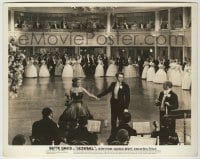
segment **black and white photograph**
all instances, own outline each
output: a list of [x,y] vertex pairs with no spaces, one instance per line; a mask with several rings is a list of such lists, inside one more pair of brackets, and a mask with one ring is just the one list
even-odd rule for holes
[[[131,155],[138,154],[142,150],[141,154],[148,154],[159,155],[166,151],[165,147],[169,148],[170,155],[195,155],[197,151],[195,147],[197,127],[194,126],[197,121],[197,72],[195,67],[197,63],[197,42],[191,39],[197,38],[197,8],[195,3],[104,3],[15,3],[4,3],[5,23],[4,32],[8,34],[4,42],[4,73],[5,77],[4,84],[7,90],[5,99],[5,118],[4,143],[7,149],[6,154],[11,155],[24,152],[19,152],[19,148],[27,148],[34,151],[42,146],[45,154],[51,153],[66,154],[61,151],[65,148],[71,148],[72,153],[81,153],[80,146],[88,148],[91,153],[99,154],[106,150],[106,153],[120,153],[114,147],[120,147],[123,152]],[[16,152],[10,150],[16,148]]]

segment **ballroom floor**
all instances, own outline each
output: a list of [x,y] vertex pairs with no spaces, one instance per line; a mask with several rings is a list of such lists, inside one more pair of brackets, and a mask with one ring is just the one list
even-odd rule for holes
[[[54,115],[54,119],[57,123],[59,117],[65,108],[64,104],[65,102],[65,98],[64,93],[70,90],[71,84],[71,78],[62,79],[61,77],[57,77],[53,79],[45,78],[29,78],[24,79],[23,84],[19,91],[18,97],[14,99],[9,99],[9,121],[8,125],[9,131],[9,144],[11,144],[13,137],[17,134],[24,134],[27,140],[26,144],[30,145],[29,137],[31,134],[32,125],[34,121],[42,119],[41,112],[44,107],[49,107],[53,109]],[[132,121],[138,121],[142,122],[144,121],[148,121],[152,122],[159,119],[157,107],[154,106],[154,100],[158,97],[159,93],[162,89],[162,85],[144,81],[138,78],[128,78],[124,81],[129,84],[131,91],[131,100],[129,108],[129,111],[132,115]],[[108,120],[108,127],[103,128],[102,132],[98,135],[99,141],[97,142],[106,144],[106,140],[109,136],[110,132],[110,105],[109,103],[110,95],[104,96],[98,101],[86,95],[84,97],[84,101],[89,108],[95,119]],[[111,77],[105,78],[101,78],[82,78],[82,86],[92,93],[96,95],[109,86],[110,83],[116,79]],[[191,109],[191,95],[189,91],[184,91],[179,87],[174,87],[173,89],[177,94],[179,98],[179,103],[180,109]],[[178,131],[182,131],[183,126],[178,125]]]

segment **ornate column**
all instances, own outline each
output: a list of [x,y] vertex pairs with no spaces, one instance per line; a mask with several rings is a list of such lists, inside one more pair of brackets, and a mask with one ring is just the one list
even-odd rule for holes
[[[171,9],[168,9],[168,24],[169,34],[172,34],[170,33],[171,27]],[[171,57],[171,47],[168,43],[168,59],[172,58]]]
[[[109,35],[111,31],[111,14],[109,13],[107,13],[107,25],[106,30],[107,28],[106,32],[108,36]],[[111,55],[111,46],[106,46],[106,53],[107,57],[110,57]]]

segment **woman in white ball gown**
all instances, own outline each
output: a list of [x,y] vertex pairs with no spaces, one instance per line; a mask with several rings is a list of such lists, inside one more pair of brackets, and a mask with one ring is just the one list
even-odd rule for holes
[[32,78],[37,77],[37,69],[34,65],[34,59],[31,57],[27,62],[27,66],[25,68],[25,77],[27,77]]
[[173,71],[174,71],[176,67],[176,63],[175,60],[171,59],[170,61],[169,68],[167,72],[167,77],[170,82],[171,80],[171,75]]
[[146,79],[147,77],[147,72],[149,68],[149,63],[148,59],[146,59],[143,65],[142,79]]
[[153,81],[155,77],[155,67],[154,69],[155,64],[154,64],[153,60],[151,60],[149,66],[150,64],[150,67],[147,72],[147,81],[149,82],[153,82]]
[[184,75],[182,79],[182,89],[185,90],[190,90],[191,86],[191,64],[189,61],[185,66],[184,71]]
[[71,65],[71,60],[68,58],[66,58],[66,62],[62,73],[62,77],[73,77],[73,69]]
[[170,77],[170,81],[172,82],[173,86],[181,86],[182,84],[182,67],[178,62],[178,60],[176,60],[175,68],[172,70]]
[[155,83],[163,83],[167,80],[167,76],[165,70],[164,72],[164,67],[163,62],[160,62],[159,66],[158,64],[159,69],[156,73],[153,81]]
[[115,65],[115,61],[113,57],[112,59],[111,57],[109,66],[106,72],[106,76],[109,76],[107,77],[111,76],[110,77],[115,76],[118,71],[118,68],[116,64]]
[[50,75],[49,71],[46,64],[45,60],[42,60],[41,63],[42,64],[39,71],[39,77],[49,77]]
[[73,67],[73,76],[76,77],[85,77],[85,74],[81,65],[81,62],[82,58],[78,55],[76,59],[76,61]]
[[104,76],[104,72],[103,63],[102,59],[99,57],[98,58],[98,64],[95,71],[95,77],[99,77]]
[[55,69],[55,76],[62,76],[63,68],[64,67],[62,63],[62,60],[60,59],[58,59]]
[[136,69],[133,64],[133,62],[130,56],[128,59],[128,66],[125,66],[123,70],[124,74],[124,77],[128,78],[133,77],[137,77],[137,74]]

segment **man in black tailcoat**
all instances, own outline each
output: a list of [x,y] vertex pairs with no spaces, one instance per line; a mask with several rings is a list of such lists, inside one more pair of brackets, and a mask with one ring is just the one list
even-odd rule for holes
[[85,60],[84,69],[86,76],[91,76],[92,74],[92,69],[93,63],[91,58],[89,54],[87,54]]
[[108,66],[108,59],[106,55],[107,54],[103,54],[103,62],[104,74],[105,76]]
[[125,65],[126,61],[124,57],[120,54],[118,58],[117,59],[117,63],[116,63],[118,66],[118,71],[121,72],[122,72],[123,66]]
[[91,56],[91,72],[93,76],[95,73],[96,67],[98,64],[98,62],[96,61],[98,61],[96,56],[93,54]]
[[142,76],[143,68],[144,61],[143,60],[141,57],[142,56],[138,56],[136,61],[138,65],[139,69],[139,76],[141,77]]
[[159,64],[159,56],[158,58],[154,60],[155,67],[153,68],[155,68],[155,72],[157,72],[159,68],[158,66]]
[[165,59],[164,61],[165,71],[166,73],[168,71],[170,62],[169,59]]
[[116,76],[117,80],[116,82],[112,82],[110,86],[105,90],[96,97],[98,97],[100,98],[105,95],[109,93],[112,93],[112,96],[110,100],[111,106],[111,135],[112,133],[113,132],[117,125],[117,118],[120,122],[123,112],[128,112],[128,109],[130,101],[130,89],[128,85],[124,81],[123,83],[124,75],[123,73],[117,73]]
[[56,62],[55,55],[53,55],[48,61],[48,67],[50,74],[51,77],[54,77],[55,73]]
[[67,58],[68,60],[68,56],[66,52],[62,58],[62,62],[64,66],[66,63]]

